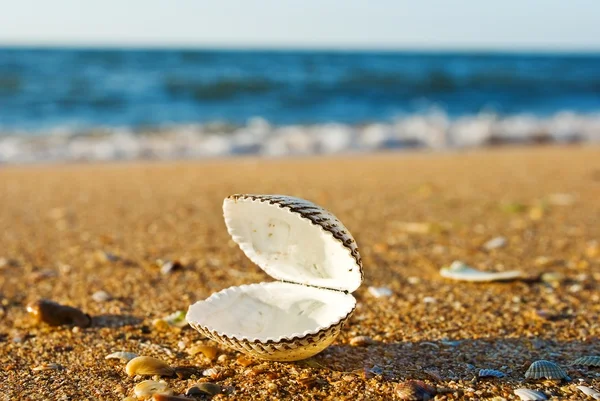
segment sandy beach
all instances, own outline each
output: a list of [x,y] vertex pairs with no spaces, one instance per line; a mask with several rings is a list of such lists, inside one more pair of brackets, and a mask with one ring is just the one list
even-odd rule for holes
[[[0,400],[120,400],[133,395],[133,387],[145,378],[128,377],[121,362],[104,358],[112,352],[127,351],[158,358],[175,367],[190,367],[185,375],[163,378],[178,395],[197,382],[213,382],[223,389],[213,400],[395,400],[397,383],[419,379],[438,389],[435,400],[516,400],[515,388],[539,389],[552,399],[587,399],[575,386],[584,385],[600,390],[600,368],[569,366],[576,357],[600,354],[600,147],[567,146],[494,149],[443,153],[429,152],[286,159],[238,158],[192,162],[81,164],[42,166],[0,166]],[[252,361],[201,336],[191,328],[166,327],[153,322],[229,286],[273,280],[249,261],[227,234],[221,208],[223,198],[234,193],[288,194],[310,200],[334,213],[355,236],[364,263],[365,281],[354,294],[359,306],[332,347],[308,360],[291,363]],[[37,324],[25,309],[29,303],[42,298],[76,307],[93,317],[90,328]],[[485,271],[524,270],[526,279],[502,283],[464,283],[440,277],[439,270],[456,259]],[[526,380],[524,374],[531,363],[542,358],[565,367],[572,381]],[[215,360],[191,351],[200,344],[219,347]],[[181,267],[164,275],[156,260],[179,260]],[[479,368],[502,370],[504,378],[478,379]],[[376,298],[368,287],[388,287],[393,295]],[[367,335],[373,342],[363,346],[351,345],[352,338]],[[107,298],[91,297],[99,291],[107,292]],[[484,245],[498,236],[496,246]]]

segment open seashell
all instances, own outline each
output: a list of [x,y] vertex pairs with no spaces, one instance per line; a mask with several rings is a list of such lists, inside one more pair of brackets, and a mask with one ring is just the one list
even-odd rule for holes
[[441,276],[443,277],[460,281],[480,282],[503,281],[515,280],[522,277],[522,272],[517,270],[501,272],[486,272],[475,269],[460,261],[455,261],[448,267],[443,267],[440,271]]
[[271,276],[281,281],[260,283],[228,288],[190,306],[186,318],[190,325],[207,337],[237,350],[262,359],[282,361],[292,361],[308,358],[320,352],[332,343],[355,308],[356,299],[350,294],[362,284],[362,263],[356,243],[348,231],[336,217],[322,208],[302,199],[280,195],[234,195],[225,199],[223,207],[225,221],[230,235],[249,258]]

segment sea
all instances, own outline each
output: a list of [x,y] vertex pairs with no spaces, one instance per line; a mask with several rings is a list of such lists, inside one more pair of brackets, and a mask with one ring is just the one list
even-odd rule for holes
[[600,142],[600,54],[421,52],[369,51],[130,49],[33,48],[0,48],[0,163],[20,163],[152,159],[192,159],[241,155],[282,156],[370,152],[396,150],[465,148],[508,144],[579,143]]

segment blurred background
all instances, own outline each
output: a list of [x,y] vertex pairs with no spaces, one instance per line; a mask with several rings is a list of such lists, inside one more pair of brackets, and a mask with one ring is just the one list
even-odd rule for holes
[[304,0],[302,4],[289,1],[163,1],[159,0],[97,1],[58,0],[51,2],[28,0],[1,3],[0,24],[0,163],[157,159],[189,159],[243,155],[286,156],[419,149],[446,149],[510,144],[581,143],[600,141],[600,2],[579,0],[569,2],[550,0],[480,2],[473,0],[446,2]]

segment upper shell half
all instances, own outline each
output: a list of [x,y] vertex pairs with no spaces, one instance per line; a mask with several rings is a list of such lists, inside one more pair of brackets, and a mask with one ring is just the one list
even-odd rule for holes
[[280,195],[234,195],[225,199],[223,206],[224,216],[228,231],[234,240],[251,260],[271,276],[280,280],[351,292],[355,291],[362,283],[362,263],[355,240],[344,226],[333,214],[310,202],[299,198]]
[[339,220],[329,212],[305,200],[279,195],[235,195],[225,199],[223,206],[225,222],[231,236],[249,258],[271,276],[282,281],[247,285],[225,289],[190,307],[185,320],[206,336],[238,350],[265,359],[288,361],[307,358],[321,351],[334,341],[342,326],[354,309],[357,300],[349,293],[358,288],[362,281],[362,264],[355,241]]

